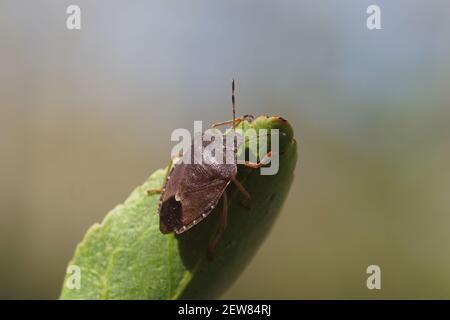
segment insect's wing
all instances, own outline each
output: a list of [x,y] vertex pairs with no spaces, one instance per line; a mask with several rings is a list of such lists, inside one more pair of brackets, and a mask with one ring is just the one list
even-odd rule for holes
[[219,178],[215,172],[209,166],[197,165],[193,164],[186,167],[185,173],[187,178],[183,180],[175,197],[181,202],[183,228],[174,231],[178,233],[185,232],[202,220],[216,207],[222,195],[230,181],[230,179],[224,178]]
[[177,233],[181,233],[189,229],[208,215],[217,204],[220,198],[228,184],[229,180],[220,179],[206,166],[194,164],[178,164],[169,176],[161,201],[160,214],[160,229],[162,233],[168,233],[174,231]]

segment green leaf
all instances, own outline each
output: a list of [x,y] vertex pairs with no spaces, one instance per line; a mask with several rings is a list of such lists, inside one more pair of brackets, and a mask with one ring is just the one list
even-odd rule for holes
[[159,218],[157,212],[159,195],[147,196],[147,190],[159,188],[163,185],[165,170],[161,169],[153,173],[147,182],[135,189],[126,201],[109,212],[103,222],[92,226],[76,249],[75,255],[69,265],[79,266],[81,273],[80,289],[69,288],[68,281],[73,280],[70,273],[66,274],[60,299],[174,299],[217,298],[230,287],[254,255],[268,233],[276,218],[288,193],[292,180],[297,157],[296,145],[291,126],[283,118],[262,116],[255,119],[252,123],[244,122],[239,125],[245,132],[248,128],[263,129],[280,128],[280,161],[279,172],[272,176],[261,176],[260,171],[242,166],[238,167],[238,178],[251,195],[250,209],[241,205],[239,193],[231,183],[227,190],[229,200],[228,227],[214,253],[214,261],[208,260],[206,254],[208,244],[217,229],[221,209],[221,204],[206,219],[189,231],[180,235],[162,235],[159,230]]

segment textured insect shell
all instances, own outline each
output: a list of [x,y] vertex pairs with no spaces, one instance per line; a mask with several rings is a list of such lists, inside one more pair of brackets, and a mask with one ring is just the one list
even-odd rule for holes
[[[181,159],[174,165],[169,174],[162,192],[158,211],[160,215],[160,229],[162,233],[168,233],[172,232],[181,233],[185,232],[208,216],[211,211],[216,207],[222,195],[232,178],[237,172],[237,165],[233,162],[230,164],[225,164],[214,157],[204,153],[204,157],[209,157],[201,164],[194,164],[194,152],[201,152],[200,155],[203,156],[204,149],[213,142],[202,139],[200,143],[196,144],[192,141],[190,152],[185,153]],[[223,138],[223,153],[225,162],[226,149],[233,148],[233,142]],[[194,139],[204,138],[200,133]],[[240,142],[238,138],[237,145],[239,146]]]

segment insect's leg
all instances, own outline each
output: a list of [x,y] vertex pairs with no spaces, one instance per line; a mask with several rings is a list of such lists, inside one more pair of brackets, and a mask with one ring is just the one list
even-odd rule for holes
[[223,208],[222,215],[221,215],[218,229],[211,242],[209,243],[208,248],[207,255],[209,260],[213,260],[213,252],[220,240],[227,226],[227,209],[228,211],[227,196],[226,192],[225,190],[222,196],[223,206]]
[[216,128],[221,126],[233,124],[233,121],[235,125],[238,125],[244,119],[240,118],[237,118],[233,120],[230,120],[222,122],[215,123],[210,127],[215,128]]
[[220,127],[221,126],[233,124],[237,125],[241,122],[245,120],[250,121],[250,122],[254,120],[254,116],[252,115],[244,115],[244,116],[237,118],[233,119],[235,120],[230,120],[222,122],[214,123],[212,126],[212,128]]
[[247,209],[251,209],[249,203],[251,199],[251,195],[249,193],[239,181],[234,177],[233,176],[232,180],[235,185],[239,191],[239,192],[245,197],[240,199],[240,204]]
[[261,162],[256,163],[248,162],[250,161],[245,161],[244,165],[251,168],[256,169],[260,168],[265,165],[269,163],[270,157],[273,155],[271,154],[273,153],[269,152],[259,161]]
[[162,192],[162,188],[155,188],[157,189],[152,189],[147,191],[147,195],[150,196],[157,194],[163,193]]
[[241,183],[234,177],[233,176],[232,180],[234,184],[235,184],[237,188],[246,199],[249,200],[251,199],[251,196]]
[[[161,188],[157,188],[153,189],[147,191],[148,196],[151,196],[156,194],[160,194],[163,190],[162,186]],[[164,184],[166,182],[170,172],[173,162],[173,161],[171,158],[167,167],[164,180]]]

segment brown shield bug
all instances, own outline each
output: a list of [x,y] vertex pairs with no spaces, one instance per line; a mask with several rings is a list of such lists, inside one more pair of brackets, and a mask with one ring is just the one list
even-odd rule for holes
[[[208,247],[208,256],[212,257],[213,252],[227,226],[227,188],[231,181],[248,201],[250,199],[250,195],[236,178],[237,170],[237,156],[238,142],[235,135],[235,126],[244,120],[251,121],[254,117],[249,115],[238,118],[235,115],[235,83],[233,79],[232,84],[232,100],[233,120],[213,124],[212,128],[232,124],[233,145],[227,147],[227,143],[223,141],[223,155],[227,153],[228,148],[232,148],[234,160],[230,163],[223,161],[219,162],[214,159],[208,159],[209,155],[201,154],[203,160],[201,164],[194,163],[193,159],[194,153],[199,150],[194,149],[195,143],[191,144],[191,152],[185,152],[179,161],[172,166],[170,163],[163,188],[148,191],[149,196],[160,192],[160,200],[158,210],[160,218],[160,231],[164,234],[174,232],[178,235],[189,230],[208,216],[217,205],[221,198],[223,203],[223,209],[218,229]],[[243,165],[256,169],[266,164],[271,155],[270,151],[259,163],[251,163],[247,161]],[[202,139],[201,146],[203,151],[212,141]]]

